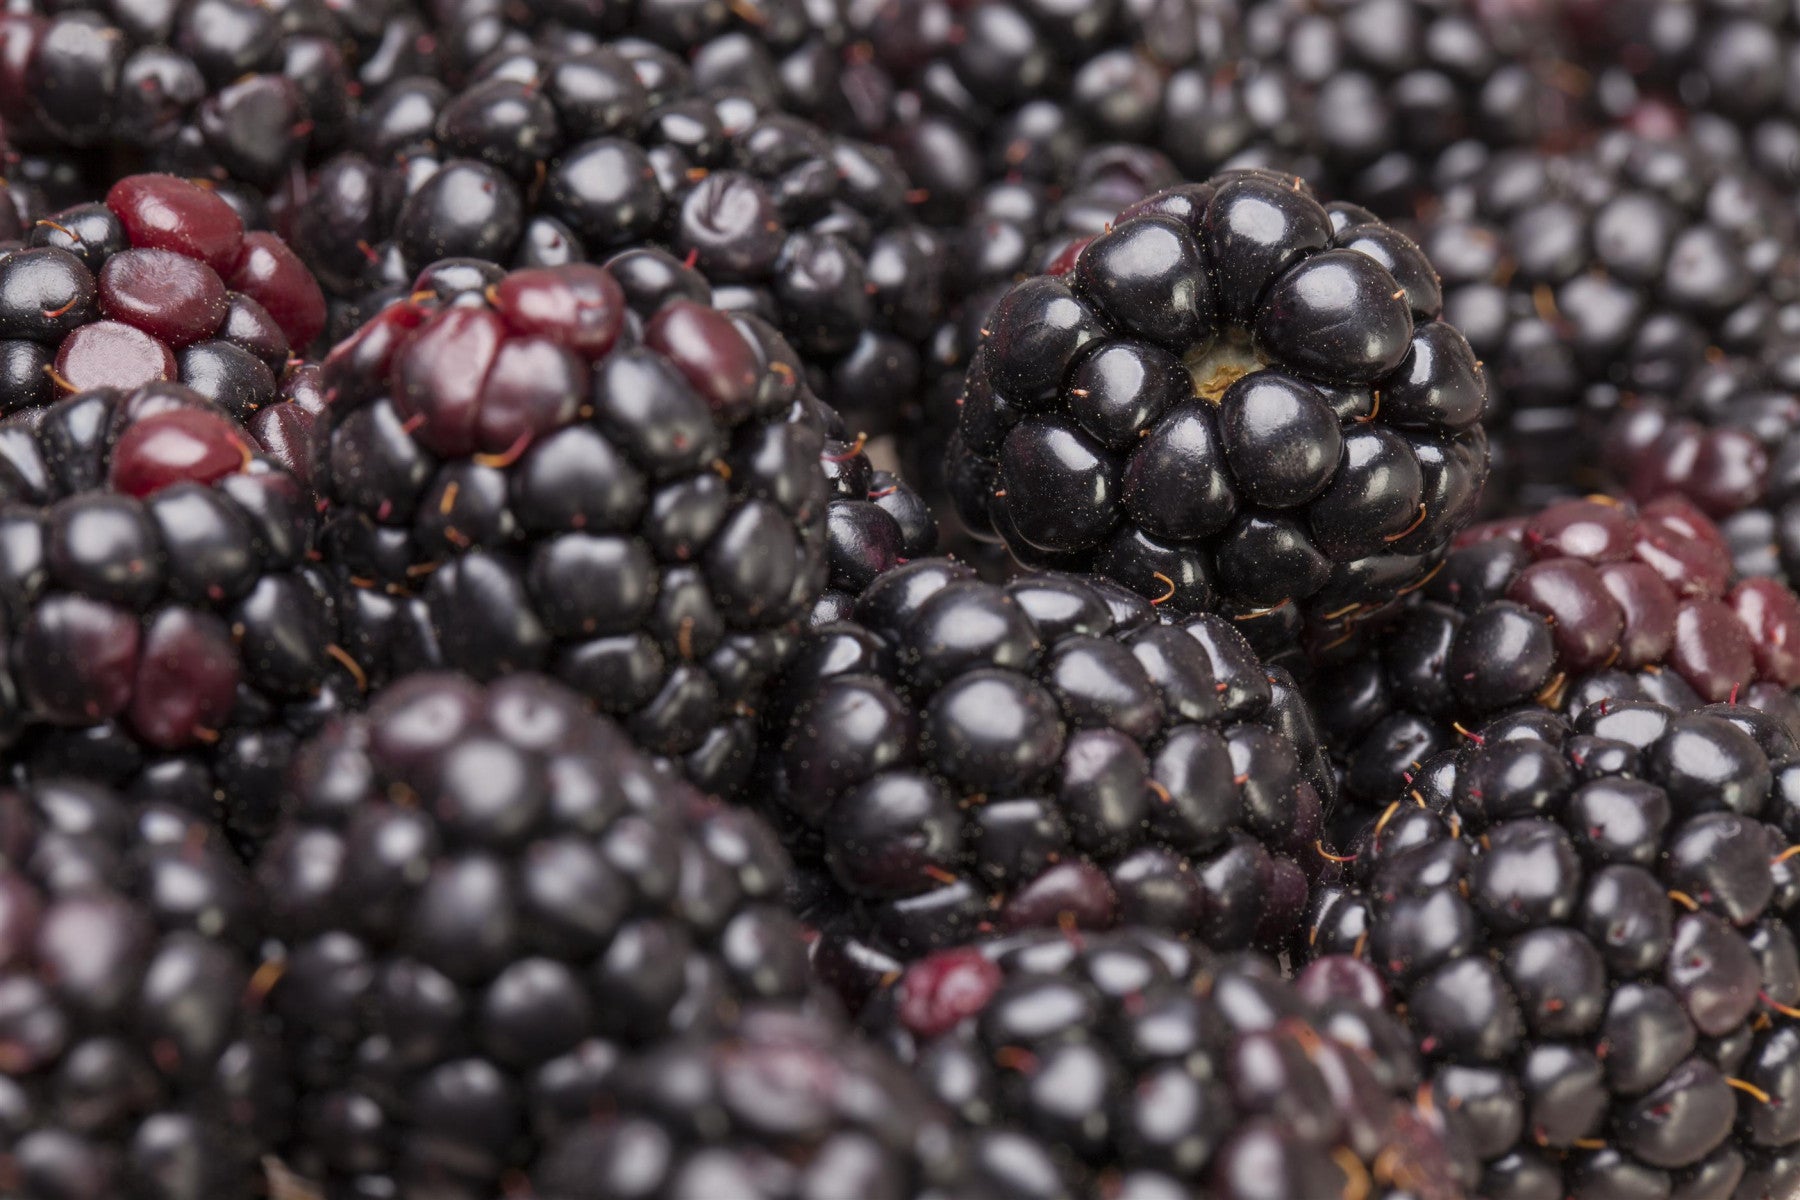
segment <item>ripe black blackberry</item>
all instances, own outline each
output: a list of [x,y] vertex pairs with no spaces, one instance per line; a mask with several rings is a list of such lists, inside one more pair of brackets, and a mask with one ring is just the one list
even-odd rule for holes
[[1184,942],[1128,926],[1100,935],[1044,930],[938,952],[907,967],[864,1015],[864,1022],[971,1131],[973,1174],[997,1194],[1065,1197],[1111,1195],[1143,1200],[1201,1195],[1227,1200],[1269,1197],[1381,1197],[1385,1200],[1458,1200],[1475,1181],[1475,1165],[1443,1107],[1422,1084],[1421,1064],[1403,1027],[1386,1011],[1381,979],[1365,964],[1341,957],[1323,959],[1290,983],[1268,962],[1253,958],[1212,958]]
[[309,561],[316,525],[312,499],[293,475],[255,449],[250,434],[210,401],[177,384],[153,384],[135,391],[89,391],[0,420],[0,623],[6,650],[0,688],[0,734],[9,767],[39,778],[68,774],[105,781],[143,802],[157,801],[217,818],[241,849],[252,852],[273,820],[277,789],[298,739],[357,695],[339,647],[330,580]]
[[257,868],[267,932],[281,943],[264,966],[300,1098],[298,1130],[283,1159],[334,1196],[428,1195],[453,1200],[495,1197],[558,1134],[595,1114],[613,1097],[612,1078],[626,1052],[729,1025],[744,1002],[800,1003],[809,986],[801,928],[779,902],[786,866],[776,838],[753,814],[725,807],[658,771],[576,694],[540,676],[514,675],[486,687],[451,674],[420,673],[373,697],[366,714],[331,725],[297,759],[285,821]]
[[1321,883],[1313,913],[1312,953],[1362,956],[1381,972],[1429,1067],[1432,1104],[1459,1114],[1485,1170],[1478,1194],[1491,1200],[1540,1200],[1570,1196],[1787,1197],[1800,1189],[1800,961],[1793,932],[1800,882],[1794,866],[1796,741],[1787,725],[1743,705],[1714,705],[1685,715],[1651,702],[1622,699],[1589,707],[1572,720],[1530,708],[1475,731],[1465,746],[1427,760],[1410,791],[1363,827],[1346,848],[1342,879]]
[[1487,500],[1495,512],[1540,504],[1575,487],[1598,488],[1608,483],[1596,450],[1608,413],[1647,397],[1674,397],[1711,356],[1754,354],[1764,342],[1779,307],[1794,298],[1800,249],[1794,213],[1779,192],[1738,158],[1696,139],[1612,131],[1581,152],[1553,155],[1511,152],[1449,156],[1441,166],[1442,207],[1418,233],[1442,280],[1444,317],[1463,332],[1488,371],[1494,410],[1489,421],[1497,473]]
[[267,232],[246,232],[240,216],[217,193],[175,176],[151,174],[122,178],[107,192],[105,202],[77,205],[37,219],[0,258],[0,413],[47,404],[61,395],[104,387],[126,389],[175,380],[211,398],[241,419],[278,400],[290,352],[303,352],[318,336],[326,320],[324,298],[313,276],[280,238]]
[[21,84],[12,135],[23,146],[88,147],[139,169],[175,172],[242,186],[246,201],[257,206],[288,182],[289,173],[338,149],[354,128],[360,102],[374,101],[395,78],[433,70],[433,38],[407,0],[342,3],[314,0],[271,6],[243,0],[197,0],[151,5],[121,0],[86,8],[26,0],[4,19],[9,71]]
[[23,1200],[207,1200],[264,1195],[259,1161],[285,1129],[290,1099],[262,1001],[263,979],[254,975],[255,903],[248,881],[215,830],[188,812],[137,801],[89,783],[42,778],[19,790],[0,790],[0,1178],[0,1191]]
[[651,1197],[891,1197],[897,1200],[987,1196],[969,1183],[953,1123],[894,1061],[835,1020],[817,1012],[762,1006],[721,1036],[674,1042],[622,1063],[609,1081],[609,1104],[555,1139],[538,1158],[526,1200],[613,1200],[621,1195]]
[[1219,608],[1243,617],[1281,608],[1329,613],[1383,602],[1431,568],[1474,507],[1486,469],[1483,370],[1459,332],[1439,318],[1437,279],[1418,247],[1359,208],[1320,205],[1298,181],[1258,172],[1235,172],[1161,193],[1127,210],[1111,231],[1082,246],[1066,274],[1029,279],[1009,292],[990,315],[990,334],[971,367],[948,471],[960,512],[973,531],[1002,539],[1022,562],[1096,570],[1183,613]]
[[1537,706],[1575,718],[1623,701],[1651,700],[1680,712],[1728,700],[1766,711],[1800,737],[1800,710],[1789,693],[1800,681],[1800,599],[1778,582],[1756,577],[1732,584],[1728,552],[1719,531],[1689,504],[1672,497],[1635,509],[1618,501],[1566,500],[1532,515],[1480,526],[1397,611],[1379,616],[1363,641],[1357,629],[1328,630],[1328,638],[1345,641],[1347,659],[1308,689],[1324,732],[1345,763],[1344,793],[1366,804],[1385,805],[1430,756],[1459,744],[1458,724],[1469,730],[1511,709]]
[[322,488],[334,507],[324,535],[328,558],[343,576],[347,647],[374,680],[438,664],[485,679],[524,669],[551,672],[625,723],[637,743],[711,791],[731,791],[754,755],[756,705],[827,582],[827,480],[820,466],[826,420],[788,346],[762,321],[709,308],[696,276],[663,254],[640,250],[605,269],[585,263],[502,274],[488,264],[450,264],[336,348],[324,366],[335,412]]
[[553,40],[500,49],[454,94],[434,79],[409,79],[370,112],[351,150],[318,170],[294,223],[295,240],[352,321],[414,288],[415,277],[439,259],[465,257],[521,268],[594,260],[654,242],[686,258],[710,281],[720,306],[759,315],[778,327],[806,358],[815,390],[864,425],[891,424],[920,377],[920,350],[937,320],[946,256],[938,239],[909,215],[910,185],[885,150],[827,133],[800,117],[763,110],[742,92],[714,90],[686,63],[651,43],[627,39],[568,50]]
[[1177,624],[1159,624],[1149,603],[1110,584],[1057,574],[1024,574],[1003,586],[979,581],[968,567],[928,558],[885,573],[855,602],[856,621],[816,626],[769,705],[767,803],[801,860],[829,872],[825,899],[808,906],[822,933],[821,962],[852,1002],[888,970],[994,926],[1007,930],[1066,922],[1090,929],[1132,922],[1196,935],[1221,948],[1283,944],[1306,901],[1307,874],[1333,785],[1307,711],[1286,673],[1259,661],[1229,622],[1208,615]]
[[809,621],[815,625],[851,616],[856,597],[884,573],[908,561],[924,558],[938,550],[938,525],[924,497],[897,474],[874,466],[865,448],[867,438],[860,434],[847,442],[847,431],[835,411],[826,409],[826,438],[820,459],[830,493],[826,522],[826,549],[829,571],[827,587],[816,602]]

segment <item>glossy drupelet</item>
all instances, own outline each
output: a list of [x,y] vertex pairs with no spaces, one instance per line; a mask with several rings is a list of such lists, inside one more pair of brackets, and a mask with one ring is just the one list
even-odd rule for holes
[[[1794,214],[1779,190],[1730,150],[1698,137],[1642,134],[1620,129],[1607,132],[1579,153],[1545,154],[1466,147],[1439,163],[1440,206],[1415,232],[1442,280],[1444,318],[1460,328],[1486,367],[1491,390],[1489,427],[1496,467],[1485,505],[1496,515],[1585,489],[1625,485],[1635,466],[1618,453],[1600,454],[1606,426],[1644,408],[1660,413],[1678,402],[1712,361],[1724,356],[1756,358],[1773,337],[1800,281],[1800,246]],[[1671,449],[1661,462],[1677,484],[1717,490],[1743,487],[1744,464],[1685,456]],[[1642,441],[1655,435],[1640,423],[1613,436]]]
[[407,0],[305,0],[265,5],[247,0],[185,0],[179,4],[122,0],[85,7],[25,0],[0,17],[0,104],[12,136],[27,148],[85,148],[106,156],[103,170],[116,178],[123,165],[204,177],[231,188],[233,197],[258,213],[294,172],[340,147],[351,133],[363,105],[375,101],[394,79],[434,70],[434,41],[424,21]]
[[722,1035],[672,1041],[620,1064],[611,1077],[606,1108],[572,1124],[540,1154],[524,1200],[615,1200],[622,1196],[660,1200],[688,1197],[879,1198],[883,1200],[991,1200],[970,1178],[955,1123],[891,1057],[844,1026],[840,1019],[814,1010],[760,1005]]
[[1709,703],[1734,702],[1765,710],[1800,737],[1800,711],[1789,691],[1800,683],[1800,598],[1770,579],[1732,580],[1726,546],[1717,529],[1690,505],[1668,497],[1643,508],[1591,499],[1559,502],[1533,515],[1480,526],[1398,610],[1377,616],[1368,630],[1330,630],[1348,657],[1307,689],[1324,732],[1344,764],[1344,792],[1364,804],[1385,805],[1429,756],[1459,744],[1466,730],[1513,708],[1538,706],[1575,717],[1620,701],[1651,700],[1683,712]]
[[172,175],[144,174],[122,178],[108,190],[103,203],[85,203],[41,217],[10,243],[0,238],[0,414],[47,404],[62,395],[105,387],[128,389],[162,381],[182,382],[244,420],[282,398],[290,356],[304,353],[321,334],[327,312],[318,282],[282,240],[269,232],[246,232],[241,216],[215,191]]
[[369,111],[352,148],[315,172],[293,225],[296,242],[341,305],[340,331],[413,288],[416,276],[439,259],[468,256],[512,268],[605,260],[619,252],[654,243],[691,262],[713,285],[720,306],[760,315],[781,330],[806,358],[814,388],[863,424],[891,426],[919,380],[923,347],[939,317],[946,255],[940,240],[910,216],[910,185],[887,152],[771,108],[652,43],[630,37],[611,42],[514,34],[453,90],[432,77],[409,78]]
[[947,471],[961,514],[973,531],[1001,539],[1025,563],[1092,569],[1184,613],[1217,608],[1250,620],[1257,613],[1337,613],[1381,603],[1428,572],[1475,505],[1486,470],[1483,371],[1464,338],[1439,315],[1437,278],[1418,247],[1359,208],[1321,204],[1295,179],[1246,170],[1166,191],[1129,208],[1112,230],[1070,250],[1057,265],[1067,270],[1019,283],[997,304],[968,379]]
[[275,940],[265,969],[301,1100],[297,1133],[283,1160],[335,1196],[495,1197],[554,1138],[602,1109],[623,1055],[670,1039],[728,1027],[746,1002],[800,1003],[810,987],[801,928],[779,901],[787,866],[775,837],[754,815],[725,807],[658,771],[580,697],[542,676],[518,675],[484,686],[451,674],[420,673],[374,697],[366,714],[332,725],[297,760],[284,823],[258,867],[265,931]]
[[1367,1197],[1385,1200],[1458,1200],[1475,1180],[1475,1163],[1441,1102],[1423,1086],[1422,1064],[1401,1024],[1387,1012],[1381,979],[1369,966],[1340,957],[1322,960],[1290,982],[1267,960],[1217,956],[1157,932],[1123,928],[1098,934],[1043,930],[941,951],[911,965],[885,988],[863,1017],[863,1025],[970,1128],[973,1175],[1000,1195],[1064,1200],[1103,1195],[1135,1200]]
[[334,412],[324,489],[333,506],[324,545],[343,582],[347,646],[373,680],[439,664],[485,680],[520,670],[547,670],[620,719],[641,747],[673,762],[708,791],[727,792],[740,783],[754,753],[756,713],[764,684],[781,666],[827,580],[828,483],[819,463],[827,421],[788,346],[762,321],[709,308],[698,277],[661,253],[641,251],[607,270],[586,263],[502,274],[478,263],[448,263],[413,300],[392,306],[333,352],[324,367]]
[[1284,944],[1300,916],[1332,783],[1308,713],[1284,671],[1262,664],[1227,620],[1209,616],[1163,625],[1146,602],[1111,585],[1058,574],[1026,574],[997,586],[948,559],[926,559],[889,571],[856,600],[853,620],[815,626],[768,706],[765,802],[806,870],[800,901],[820,931],[819,966],[853,1003],[879,978],[905,962],[984,932],[1068,923],[1090,929],[1133,923],[1193,934],[1220,948]]
[[0,1192],[26,1200],[207,1200],[262,1195],[260,1161],[285,1129],[290,1099],[263,1000],[265,980],[255,974],[255,900],[249,882],[216,831],[190,813],[125,797],[92,784],[45,778],[22,789],[0,789],[0,1093]]
[[340,648],[330,578],[310,561],[317,524],[312,498],[288,471],[256,449],[249,431],[200,395],[175,384],[155,384],[133,391],[94,390],[0,419],[0,621],[6,652],[0,672],[0,732],[9,769],[44,778],[69,773],[106,781],[140,802],[159,802],[218,819],[240,848],[250,853],[267,832],[287,762],[299,738],[357,698],[356,681]]
[[1794,858],[1800,779],[1794,736],[1784,724],[1745,705],[1718,704],[1685,714],[1639,699],[1591,705],[1572,720],[1530,708],[1472,731],[1466,746],[1426,759],[1411,788],[1348,840],[1340,879],[1321,881],[1312,921],[1311,953],[1358,955],[1380,971],[1428,1066],[1431,1104],[1457,1114],[1485,1168],[1478,1194],[1490,1200],[1561,1200],[1569,1196],[1669,1196],[1774,1200],[1800,1191],[1800,965],[1793,934],[1800,893]]

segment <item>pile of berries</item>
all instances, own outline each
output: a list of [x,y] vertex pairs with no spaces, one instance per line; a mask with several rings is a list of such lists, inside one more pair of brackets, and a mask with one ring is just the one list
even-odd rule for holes
[[1800,205],[1800,9],[1761,0],[10,0],[0,4],[0,1198],[41,1200],[1800,1200]]

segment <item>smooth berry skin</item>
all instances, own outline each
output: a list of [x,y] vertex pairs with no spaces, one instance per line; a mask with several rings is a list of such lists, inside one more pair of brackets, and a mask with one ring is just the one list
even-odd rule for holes
[[99,300],[102,313],[108,318],[135,326],[176,350],[214,334],[228,314],[224,280],[203,262],[166,250],[134,249],[120,252],[108,259],[99,277]]
[[1221,184],[1205,209],[1202,238],[1213,262],[1233,264],[1217,281],[1220,318],[1241,325],[1250,317],[1271,281],[1309,253],[1322,250],[1330,244],[1332,232],[1328,215],[1312,198],[1263,178],[1240,178]]
[[495,288],[495,304],[510,330],[519,335],[544,337],[576,353],[595,359],[609,353],[624,327],[626,296],[611,272],[588,264],[573,264],[555,270],[522,270],[509,273]]
[[1402,439],[1387,430],[1370,428],[1352,432],[1343,439],[1343,460],[1329,487],[1309,509],[1310,524],[1319,550],[1335,561],[1350,561],[1381,551],[1389,539],[1401,537],[1418,518],[1423,482],[1417,458]]
[[1002,447],[995,489],[1005,492],[1009,510],[1020,514],[1018,534],[1043,551],[1058,552],[1081,550],[1097,545],[1116,521],[1114,506],[1119,484],[1108,457],[1083,434],[1060,423],[1039,418],[1029,418],[1013,428]]
[[1302,375],[1332,383],[1371,383],[1399,366],[1407,353],[1413,331],[1411,313],[1391,277],[1372,260],[1353,251],[1330,250],[1307,259],[1275,281],[1260,303],[1255,334],[1258,345]]
[[1113,325],[1178,353],[1209,339],[1215,331],[1211,274],[1205,268],[1200,249],[1189,230],[1170,218],[1146,218],[1102,234],[1082,250],[1075,269],[1076,289]]
[[223,727],[235,703],[240,671],[239,659],[228,628],[217,617],[194,610],[172,607],[157,615],[144,631],[128,716],[136,733],[149,744],[163,749],[178,749],[197,744]]
[[74,393],[103,388],[129,389],[176,378],[178,367],[173,351],[161,340],[135,327],[113,321],[95,321],[76,330],[63,339],[55,363],[58,376]]
[[755,403],[760,367],[753,350],[727,316],[714,309],[680,299],[661,309],[645,329],[645,344],[668,357],[726,425],[734,425],[749,416]]
[[1219,404],[1219,429],[1228,462],[1238,490],[1252,503],[1275,508],[1292,507],[1313,499],[1329,485],[1338,467],[1344,440],[1336,416],[1316,390],[1304,382],[1274,371],[1261,371],[1239,380],[1228,387]]
[[146,416],[132,423],[113,450],[108,485],[123,494],[142,498],[180,482],[209,484],[243,469],[250,453],[240,430],[220,414],[191,409],[172,409]]
[[105,203],[119,219],[133,247],[172,251],[202,261],[222,276],[228,275],[238,263],[244,240],[242,221],[223,199],[194,183],[169,175],[135,175],[121,180],[108,191]]
[[328,315],[324,294],[312,273],[285,242],[267,231],[251,231],[244,236],[239,256],[225,280],[232,289],[256,301],[280,328],[290,346],[301,351],[313,345],[325,328]]
[[1175,407],[1145,433],[1126,462],[1121,497],[1125,509],[1143,529],[1154,536],[1174,540],[1203,537],[1216,533],[1230,522],[1240,506],[1233,473],[1229,468],[1217,417],[1204,402],[1191,402]]

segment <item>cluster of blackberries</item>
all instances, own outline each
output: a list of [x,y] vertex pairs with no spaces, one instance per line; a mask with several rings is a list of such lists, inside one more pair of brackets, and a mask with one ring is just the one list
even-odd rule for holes
[[1800,105],[1800,9],[1761,0],[0,0],[0,1197],[49,1200],[1796,1200],[1800,1189],[1800,600]]

